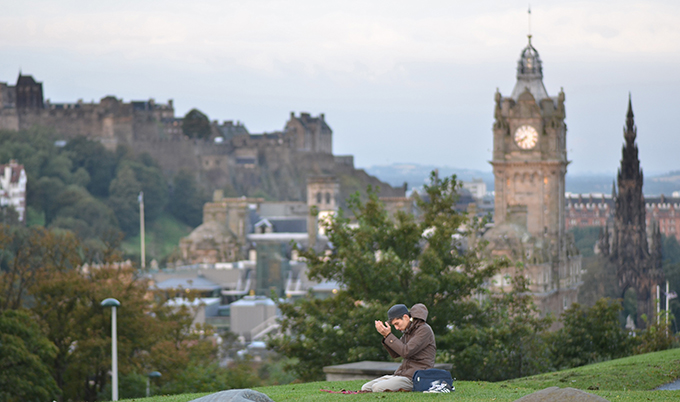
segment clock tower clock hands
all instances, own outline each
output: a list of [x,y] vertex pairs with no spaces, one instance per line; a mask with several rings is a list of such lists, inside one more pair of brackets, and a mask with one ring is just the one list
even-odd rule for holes
[[536,145],[538,138],[538,134],[536,130],[533,126],[527,125],[523,125],[516,130],[515,134],[514,139],[518,147],[525,150],[532,149]]

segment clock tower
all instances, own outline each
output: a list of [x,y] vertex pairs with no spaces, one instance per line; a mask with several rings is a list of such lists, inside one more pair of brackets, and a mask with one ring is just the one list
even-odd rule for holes
[[[555,97],[549,96],[543,84],[542,62],[528,35],[528,45],[522,50],[517,68],[517,80],[510,97],[505,97],[496,91],[493,132],[493,158],[491,162],[495,179],[495,227],[484,236],[491,241],[492,253],[506,255],[514,260],[523,262],[537,303],[545,313],[552,312],[558,315],[575,301],[580,281],[580,258],[571,239],[565,233],[564,221],[565,201],[565,177],[568,163],[566,150],[565,97],[563,90]],[[498,286],[504,287],[503,275],[495,281]]]

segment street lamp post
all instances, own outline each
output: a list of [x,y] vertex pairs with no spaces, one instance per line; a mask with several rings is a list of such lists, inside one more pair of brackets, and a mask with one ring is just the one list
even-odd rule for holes
[[138,200],[140,208],[140,225],[141,243],[140,248],[141,246],[141,269],[144,270],[145,268],[145,229],[144,206],[144,201],[143,192],[140,192],[138,196]]
[[150,395],[150,382],[151,378],[156,378],[161,377],[161,373],[157,371],[153,371],[147,374],[147,382],[146,393],[146,397],[149,397]]
[[113,298],[108,298],[101,302],[101,306],[106,307],[112,307],[112,401],[118,401],[118,373],[117,350],[117,320],[116,313],[117,309],[120,305],[119,301]]

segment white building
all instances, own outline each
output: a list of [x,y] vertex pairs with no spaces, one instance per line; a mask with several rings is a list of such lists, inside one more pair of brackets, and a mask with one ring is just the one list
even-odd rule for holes
[[26,192],[27,177],[23,165],[18,164],[16,160],[10,160],[9,164],[0,165],[0,207],[4,207],[11,206],[16,210],[19,215],[19,222],[25,222]]
[[481,179],[474,179],[470,182],[462,181],[462,187],[470,192],[475,199],[479,200],[483,199],[487,192],[487,187],[485,182]]

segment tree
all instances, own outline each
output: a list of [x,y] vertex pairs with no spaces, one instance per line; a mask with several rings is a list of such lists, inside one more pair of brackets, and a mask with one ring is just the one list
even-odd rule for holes
[[210,137],[212,130],[210,122],[206,115],[197,109],[192,109],[183,117],[182,128],[185,135],[190,138],[207,139]]
[[70,140],[63,149],[69,153],[75,167],[84,168],[89,175],[91,180],[87,185],[88,191],[93,195],[99,197],[108,197],[110,183],[114,179],[116,171],[116,161],[114,153],[106,149],[100,142],[92,141],[84,137],[80,136]]
[[557,369],[576,367],[604,360],[619,358],[632,354],[634,340],[622,326],[618,315],[622,309],[619,302],[605,298],[601,298],[591,307],[586,307],[575,303],[563,313],[561,317],[564,327],[555,332],[552,337],[553,361]]
[[318,254],[313,249],[302,253],[308,264],[310,278],[321,281],[338,281],[338,295],[324,300],[305,298],[293,303],[282,302],[278,304],[283,314],[282,327],[284,337],[271,341],[271,347],[287,356],[298,358],[292,368],[302,380],[320,379],[325,365],[368,359],[385,360],[388,356],[381,346],[380,336],[373,327],[373,320],[384,318],[387,310],[392,304],[403,303],[409,306],[421,302],[429,308],[429,322],[437,336],[437,345],[450,328],[468,322],[480,308],[472,295],[498,270],[498,263],[483,260],[483,242],[473,243],[464,252],[458,240],[463,223],[469,223],[466,216],[457,213],[454,209],[459,185],[455,177],[440,180],[433,173],[430,185],[426,185],[424,198],[417,200],[421,215],[418,221],[412,214],[398,212],[392,220],[375,192],[369,187],[367,202],[363,202],[357,193],[347,203],[357,225],[353,226],[342,210],[328,223],[326,232],[334,248],[332,255]]
[[140,159],[148,161],[145,163],[134,161],[126,161],[122,163],[128,165],[134,170],[136,180],[138,181],[144,194],[145,219],[149,222],[153,221],[161,215],[167,204],[168,200],[168,184],[161,170],[147,154],[142,154]]
[[11,205],[5,206],[0,206],[0,224],[13,225],[18,225],[22,222],[19,220],[20,216],[17,210]]
[[198,187],[194,175],[189,171],[182,169],[175,175],[172,192],[168,206],[172,215],[182,222],[192,227],[196,227],[202,223],[202,217],[203,206],[207,199],[203,192]]
[[7,402],[39,401],[54,400],[59,396],[60,391],[50,372],[50,364],[56,353],[56,348],[43,334],[40,327],[26,310],[6,310],[0,312],[0,400]]
[[512,290],[508,292],[492,293],[482,301],[482,308],[474,322],[469,322],[453,329],[447,336],[450,346],[443,354],[445,360],[453,364],[452,374],[458,379],[496,381],[527,376],[548,371],[551,366],[550,345],[546,340],[548,328],[554,320],[552,316],[541,317],[528,288],[529,284],[520,265],[514,277],[511,278]]
[[141,186],[138,180],[136,179],[134,170],[128,165],[123,164],[118,171],[116,177],[111,183],[109,191],[110,195],[108,203],[111,208],[114,212],[119,223],[121,230],[127,235],[133,236],[139,233],[140,227],[139,220],[140,219],[138,197],[141,190]]
[[27,204],[32,205],[38,210],[45,212],[45,223],[48,224],[56,217],[59,206],[57,199],[66,186],[58,177],[41,177],[33,184],[29,177],[28,186]]

